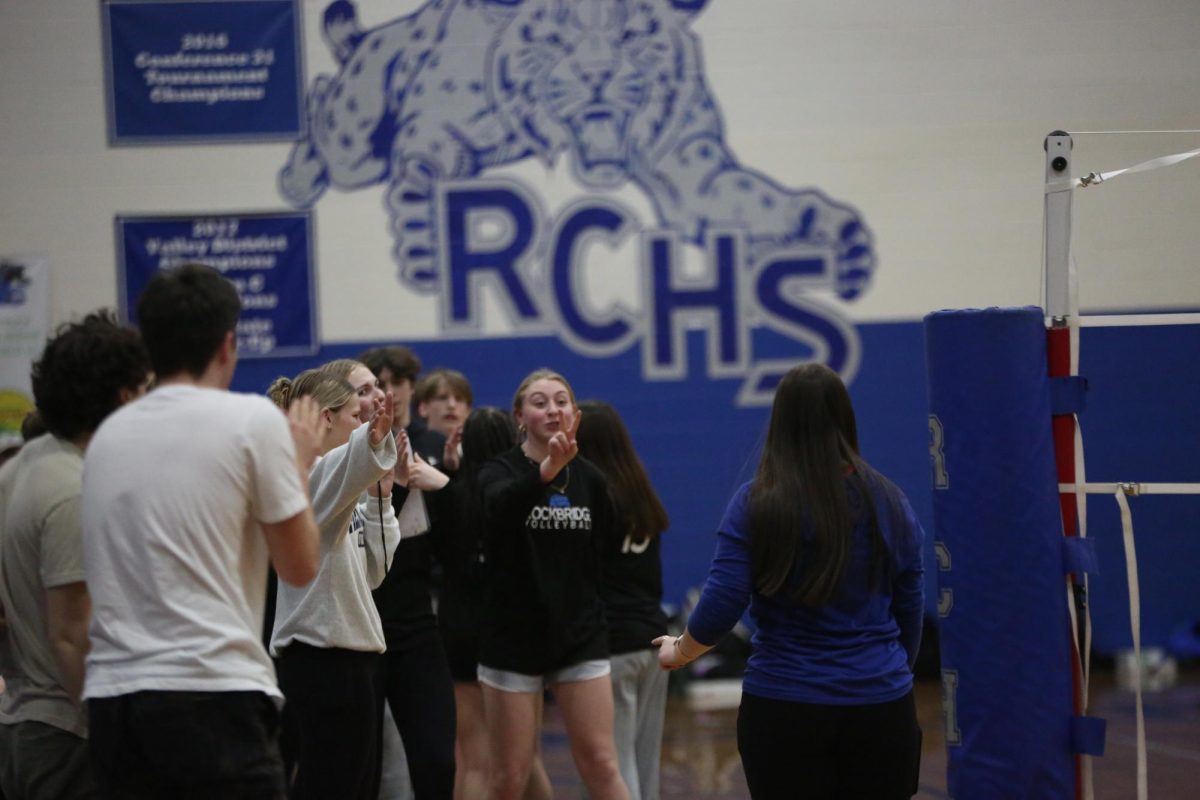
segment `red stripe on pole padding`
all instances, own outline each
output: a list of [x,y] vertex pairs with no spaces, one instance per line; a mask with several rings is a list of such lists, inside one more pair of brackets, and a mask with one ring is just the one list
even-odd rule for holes
[[[1052,415],[1052,427],[1058,483],[1074,484],[1076,471],[1075,450],[1076,421],[1073,414]],[[1048,329],[1047,336],[1048,371],[1051,378],[1071,376],[1071,346],[1070,329],[1066,327]],[[1076,716],[1083,715],[1082,676],[1082,662],[1077,642],[1071,641],[1071,662],[1073,709]],[[1078,523],[1076,501],[1074,493],[1059,493],[1059,499],[1064,535],[1074,536],[1078,535]],[[1082,800],[1083,790],[1082,757],[1077,755],[1074,760],[1075,776],[1075,795],[1078,800]],[[1073,579],[1067,575],[1068,584]]]
[[[1074,484],[1076,471],[1074,456],[1074,446],[1076,423],[1073,414],[1052,416],[1052,430],[1055,448],[1056,464],[1059,483]],[[1049,329],[1047,336],[1049,377],[1066,377],[1070,375],[1070,329],[1065,327]],[[1061,493],[1060,500],[1064,535],[1077,536],[1077,519],[1075,497],[1073,493]]]

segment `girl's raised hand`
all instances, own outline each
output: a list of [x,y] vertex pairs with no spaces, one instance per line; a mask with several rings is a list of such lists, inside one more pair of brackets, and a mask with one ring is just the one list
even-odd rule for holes
[[554,479],[561,470],[578,455],[578,447],[576,436],[583,413],[577,409],[570,424],[566,430],[557,432],[548,440],[548,454],[541,464],[541,477],[543,482],[548,482]]
[[568,439],[566,434],[561,431],[554,434],[548,442],[549,453],[547,457],[548,468],[555,474],[568,464],[578,453],[578,445],[572,440]]
[[463,430],[463,425],[458,425],[447,439],[443,451],[443,464],[445,468],[452,471],[456,471],[460,464],[460,455],[459,451],[461,443]]
[[567,430],[566,436],[570,444],[575,447],[575,451],[577,452],[576,438],[577,434],[583,414],[582,409],[575,408],[572,421]]
[[393,417],[392,408],[392,394],[389,390],[382,402],[376,400],[370,421],[371,428],[369,434],[369,440],[372,448],[377,447],[383,441],[385,436],[390,435]]
[[289,426],[296,450],[297,462],[306,481],[309,470],[316,459],[321,453],[321,419],[319,405],[312,396],[304,396],[292,402],[287,411]]

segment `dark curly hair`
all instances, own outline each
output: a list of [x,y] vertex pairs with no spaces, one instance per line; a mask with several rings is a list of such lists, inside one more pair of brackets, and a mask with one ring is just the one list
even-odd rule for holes
[[109,309],[87,314],[81,321],[62,324],[47,342],[40,359],[33,365],[31,373],[33,393],[38,412],[47,430],[62,438],[72,440],[83,434],[93,432],[105,418],[121,404],[120,389],[135,391],[151,374],[150,360],[140,335],[136,330],[120,324]]

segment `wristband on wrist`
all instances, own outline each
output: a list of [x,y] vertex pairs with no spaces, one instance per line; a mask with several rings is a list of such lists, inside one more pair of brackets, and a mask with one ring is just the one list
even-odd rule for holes
[[675,647],[676,653],[682,657],[685,661],[685,663],[689,663],[695,659],[696,657],[688,656],[682,647],[682,635],[675,637]]

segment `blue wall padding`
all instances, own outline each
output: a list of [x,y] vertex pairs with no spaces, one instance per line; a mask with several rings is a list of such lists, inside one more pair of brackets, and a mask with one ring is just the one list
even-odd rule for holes
[[1072,751],[1072,692],[1070,635],[1051,420],[1051,405],[1043,312],[1037,308],[940,311],[925,318],[930,413],[941,425],[941,458],[945,480],[934,491],[935,538],[941,550],[938,567],[943,684],[947,702],[948,784],[951,795],[962,800],[1073,798],[1075,784]]

